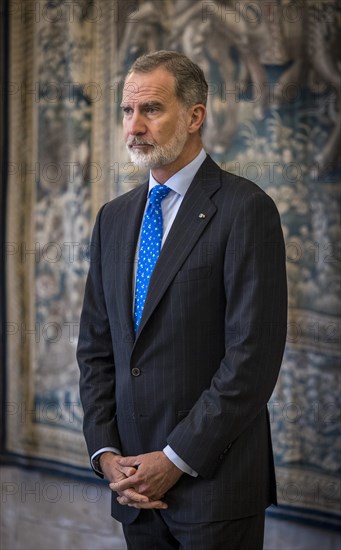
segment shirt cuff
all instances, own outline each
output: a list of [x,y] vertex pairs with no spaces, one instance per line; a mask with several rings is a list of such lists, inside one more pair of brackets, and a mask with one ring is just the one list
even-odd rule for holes
[[193,477],[197,477],[198,473],[194,470],[177,455],[169,445],[167,445],[163,450],[164,453],[171,462],[181,470],[185,473],[186,473]]
[[101,454],[105,452],[111,452],[118,455],[121,455],[121,453],[117,448],[111,447],[104,447],[97,451],[92,455],[90,460],[92,468],[94,469],[94,471],[102,475],[103,475],[103,473],[100,468],[99,459]]

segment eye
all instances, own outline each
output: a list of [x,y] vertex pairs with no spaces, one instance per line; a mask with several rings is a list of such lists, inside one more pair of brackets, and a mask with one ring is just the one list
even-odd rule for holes
[[159,108],[155,105],[147,105],[145,108],[145,112],[149,114],[154,114],[159,111]]
[[127,106],[128,107],[122,107],[122,111],[124,115],[129,115],[133,112],[132,108]]

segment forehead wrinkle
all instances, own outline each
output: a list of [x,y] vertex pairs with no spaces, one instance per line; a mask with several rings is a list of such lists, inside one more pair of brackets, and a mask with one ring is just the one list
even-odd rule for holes
[[168,101],[171,99],[176,99],[174,77],[167,71],[162,71],[164,74],[164,80],[170,80],[172,84],[172,87],[162,82],[150,82],[152,76],[155,81],[155,75],[152,73],[140,74],[132,73],[128,78],[125,83],[123,91],[123,101],[129,100],[134,102],[149,101]]
[[121,104],[121,107],[132,107],[142,109],[149,107],[157,107],[161,109],[165,108],[165,106],[169,105],[173,105],[177,98],[166,98],[162,99],[158,98],[159,99],[148,97],[149,98],[141,97],[143,98],[135,97],[130,97],[132,96],[127,97],[123,96]]
[[136,89],[128,88],[123,91],[123,102],[128,101],[135,103],[137,102],[140,103],[163,103],[172,99],[169,89],[161,86],[143,86]]

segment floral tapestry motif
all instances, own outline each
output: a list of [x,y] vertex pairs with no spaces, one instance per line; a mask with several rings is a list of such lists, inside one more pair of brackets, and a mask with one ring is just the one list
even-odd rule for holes
[[[13,198],[8,234],[20,235],[19,227],[30,227],[30,245],[35,247],[34,261],[19,265],[21,276],[30,276],[31,287],[19,301],[14,275],[10,287],[11,303],[29,326],[38,326],[38,338],[26,334],[23,355],[19,334],[13,334],[9,350],[14,366],[9,377],[9,401],[14,404],[17,387],[35,412],[28,428],[20,424],[14,406],[9,409],[8,450],[26,457],[53,460],[56,469],[88,467],[81,431],[82,414],[78,396],[78,377],[75,357],[80,309],[88,265],[88,246],[94,215],[102,203],[142,182],[147,175],[130,163],[123,143],[119,95],[127,68],[138,55],[162,48],[182,51],[203,68],[209,84],[208,113],[203,135],[205,148],[224,169],[253,180],[273,198],[280,212],[286,244],[289,293],[289,314],[287,346],[279,380],[269,406],[278,484],[279,514],[336,524],[340,499],[339,416],[340,404],[338,373],[340,355],[339,226],[341,168],[338,159],[341,127],[340,106],[340,6],[333,0],[295,2],[291,0],[269,2],[255,1],[144,0],[132,2],[79,0],[71,21],[55,15],[66,12],[66,2],[40,2],[41,20],[28,29],[35,53],[33,66],[38,84],[34,109],[36,120],[32,125],[35,148],[28,148],[29,162],[40,166],[33,190],[28,176],[24,182],[31,214],[16,214]],[[9,278],[14,274],[16,255],[10,261]],[[9,192],[15,196],[15,181],[11,179]],[[20,384],[20,368],[28,387]],[[50,18],[43,17],[43,8],[50,9]],[[96,177],[100,166],[102,177]]]

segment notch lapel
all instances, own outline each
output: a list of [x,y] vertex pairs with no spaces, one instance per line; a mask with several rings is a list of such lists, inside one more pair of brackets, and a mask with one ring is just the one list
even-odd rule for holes
[[119,238],[118,245],[121,249],[121,264],[116,272],[121,281],[117,286],[123,290],[118,298],[120,303],[120,314],[123,325],[127,327],[127,332],[126,336],[127,340],[133,342],[135,338],[135,334],[133,324],[133,316],[132,312],[133,304],[132,288],[133,280],[133,272],[135,253],[148,191],[148,181],[133,191],[127,201],[125,207],[122,212],[122,216],[119,231]]
[[136,340],[170,284],[214,215],[216,211],[216,207],[210,197],[220,186],[220,176],[218,167],[208,156],[197,172],[185,196],[162,249],[151,278],[143,313],[137,334]]

